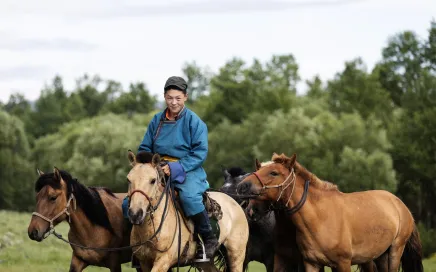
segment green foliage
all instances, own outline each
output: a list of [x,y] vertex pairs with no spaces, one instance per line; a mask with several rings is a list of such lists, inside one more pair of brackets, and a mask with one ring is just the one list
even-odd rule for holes
[[233,123],[241,123],[251,112],[260,112],[264,114],[271,113],[278,109],[290,109],[295,101],[296,85],[299,80],[298,72],[298,67],[292,55],[283,55],[281,56],[273,56],[271,60],[264,65],[255,59],[251,67],[245,67],[245,63],[242,59],[234,58],[229,61],[221,68],[219,73],[211,79],[211,92],[210,99],[202,115],[204,120],[213,128],[219,123],[225,119]]
[[329,97],[329,103],[331,111],[337,113],[345,112],[350,113],[357,112],[365,118],[367,118],[372,115],[376,116],[386,122],[390,121],[390,114],[392,111],[394,106],[387,91],[383,89],[378,79],[375,75],[368,74],[362,60],[360,58],[346,63],[344,71],[336,76],[334,80],[330,81],[328,85]]
[[200,97],[204,96],[208,92],[211,73],[208,69],[204,69],[198,66],[196,62],[194,61],[190,63],[185,63],[182,69],[183,74],[185,79],[186,77],[188,87],[189,103],[194,104]]
[[434,242],[436,239],[436,230],[427,228],[424,224],[420,223],[418,225],[418,230],[420,234],[420,238],[422,245],[423,256],[426,258],[430,257],[432,254],[436,252],[436,245]]
[[323,179],[331,181],[339,185],[340,189],[344,191],[351,191],[373,189],[383,189],[395,192],[396,186],[396,181],[391,159],[387,151],[390,146],[385,130],[373,120],[365,120],[357,114],[344,114],[338,117],[328,112],[324,112],[312,117],[306,115],[303,107],[293,108],[289,113],[277,112],[273,115],[269,116],[256,145],[256,155],[263,161],[270,159],[273,152],[284,153],[289,156],[296,152],[298,161],[311,171]]
[[61,127],[57,133],[45,136],[38,139],[35,144],[34,159],[39,167],[45,171],[52,171],[54,166],[66,170],[85,184],[89,186],[95,186],[104,185],[118,192],[125,192],[127,189],[125,178],[129,170],[129,166],[127,158],[127,151],[131,148],[135,153],[146,130],[144,123],[148,122],[152,116],[142,116],[143,120],[130,120],[126,117],[119,115],[109,114],[66,124],[67,125]]
[[30,152],[29,145],[24,129],[23,123],[16,117],[10,115],[3,111],[0,111],[0,197],[0,209],[15,209],[20,210],[28,208],[33,196],[31,186],[30,178],[36,176],[36,171],[33,164],[29,159]]

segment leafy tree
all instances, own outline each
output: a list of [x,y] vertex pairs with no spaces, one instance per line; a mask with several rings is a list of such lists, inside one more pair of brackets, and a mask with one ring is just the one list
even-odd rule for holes
[[30,181],[36,176],[36,171],[33,164],[29,159],[30,151],[29,145],[25,131],[23,122],[16,117],[0,110],[0,197],[0,209],[16,209],[21,210],[29,208],[32,198],[32,186]]

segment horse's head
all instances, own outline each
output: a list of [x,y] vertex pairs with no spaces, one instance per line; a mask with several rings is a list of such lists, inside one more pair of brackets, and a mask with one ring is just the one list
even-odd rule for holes
[[296,162],[296,153],[290,158],[284,155],[285,154],[277,155],[275,152],[272,157],[272,161],[261,164],[256,158],[256,172],[246,177],[237,187],[238,194],[245,195],[256,195],[255,199],[250,200],[249,209],[251,210],[247,213],[252,216],[254,212],[262,214],[266,209],[267,205],[265,204],[274,201],[278,201],[282,196],[283,191],[293,182],[295,182],[294,166]]
[[161,160],[159,154],[154,154],[147,152],[140,152],[135,156],[134,152],[129,151],[128,157],[132,168],[126,177],[129,184],[129,188],[128,192],[130,204],[128,215],[132,224],[142,224],[154,199],[161,195],[163,187],[165,181],[165,177],[160,165]]
[[227,169],[223,168],[222,166],[222,171],[224,179],[224,184],[221,186],[220,191],[224,193],[228,194],[233,197],[236,198],[237,188],[238,184],[248,175],[243,169],[238,167],[234,167]]
[[67,172],[58,170],[55,166],[53,173],[45,174],[37,169],[39,176],[35,184],[36,198],[36,210],[33,214],[31,221],[28,228],[28,234],[30,239],[35,240],[39,242],[43,240],[52,228],[64,220],[68,217],[70,203],[75,204],[74,200],[72,199],[68,201],[70,196],[72,196],[72,192],[70,192],[64,178],[72,178]]

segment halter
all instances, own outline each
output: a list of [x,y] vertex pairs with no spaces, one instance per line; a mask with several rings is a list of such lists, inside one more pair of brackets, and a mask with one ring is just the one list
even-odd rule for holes
[[[265,184],[260,178],[256,172],[251,173],[258,179],[258,180],[262,187],[261,190],[260,194],[261,194],[268,189],[277,188],[281,188],[279,196],[277,200],[275,201],[277,202],[281,199],[283,192],[293,183],[294,185],[290,196],[286,204],[286,206],[289,202],[291,198],[295,188],[295,181],[296,177],[294,171],[294,169],[292,169],[290,173],[287,177],[281,184],[275,185],[265,185]],[[289,179],[291,176],[292,175],[293,176],[292,180],[283,188],[282,188]]]
[[50,224],[50,228],[49,231],[44,234],[43,239],[46,239],[49,235],[53,233],[54,227],[54,221],[58,218],[64,214],[66,214],[68,218],[69,223],[71,223],[71,220],[70,213],[68,210],[70,206],[72,201],[74,200],[74,212],[76,209],[76,201],[73,193],[72,192],[68,200],[65,208],[59,213],[51,219],[50,219],[39,213],[35,212],[32,213],[32,215],[34,215],[46,221]]

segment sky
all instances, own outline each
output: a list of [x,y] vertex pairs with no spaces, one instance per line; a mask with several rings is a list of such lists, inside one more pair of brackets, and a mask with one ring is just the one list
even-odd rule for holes
[[[11,93],[20,92],[29,100],[37,99],[44,84],[48,84],[56,74],[62,76],[67,91],[74,88],[75,80],[86,73],[121,82],[126,89],[130,82],[144,81],[152,94],[162,95],[165,80],[171,75],[181,75],[183,63],[192,61],[215,72],[233,57],[240,57],[250,65],[255,57],[265,63],[275,54],[293,54],[299,66],[299,73],[303,80],[319,75],[323,80],[328,80],[343,69],[345,62],[360,56],[370,69],[381,57],[381,51],[391,35],[407,30],[414,31],[424,39],[427,35],[431,20],[436,19],[436,0],[428,0],[228,0],[84,0],[68,1],[46,0],[1,0],[0,6],[0,101],[7,102]],[[299,93],[304,89],[303,82],[299,87]]]

